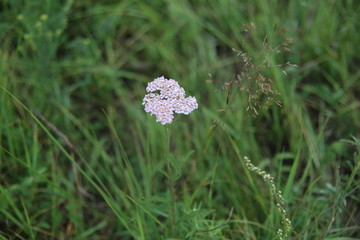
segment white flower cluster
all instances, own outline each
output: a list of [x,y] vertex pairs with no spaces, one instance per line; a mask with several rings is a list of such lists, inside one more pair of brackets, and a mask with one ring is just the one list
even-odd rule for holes
[[151,115],[155,115],[157,119],[156,121],[161,123],[163,125],[171,123],[174,117],[174,112],[180,114],[188,114],[199,107],[195,97],[185,97],[185,91],[178,83],[178,82],[172,79],[167,79],[162,76],[149,83],[146,90],[149,94],[145,95],[144,99],[142,104],[145,105],[145,111],[150,113]]

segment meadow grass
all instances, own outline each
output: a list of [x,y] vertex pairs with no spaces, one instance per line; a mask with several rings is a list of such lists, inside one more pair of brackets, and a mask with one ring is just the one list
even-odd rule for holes
[[[284,218],[277,205],[280,195],[292,227],[287,239],[316,239],[339,240],[360,238],[359,181],[360,155],[360,33],[360,5],[354,0],[299,1],[261,0],[250,1],[220,0],[175,1],[159,0],[47,1],[1,0],[0,8],[0,239],[265,239],[278,239],[278,229],[284,229]],[[187,116],[178,115],[169,127],[171,138],[169,143],[166,128],[145,112],[142,103],[147,83],[162,75],[177,80],[188,94],[197,98],[199,108]],[[244,70],[243,59],[233,48],[246,54],[256,68],[262,66],[261,74],[271,81],[271,87],[280,93],[276,97],[282,104],[257,108],[257,114],[249,108],[249,92],[256,84],[256,75],[251,75],[245,83],[235,81]],[[281,46],[281,52],[267,52],[263,45],[274,47],[291,39],[292,44]],[[170,182],[168,168],[173,171]]]

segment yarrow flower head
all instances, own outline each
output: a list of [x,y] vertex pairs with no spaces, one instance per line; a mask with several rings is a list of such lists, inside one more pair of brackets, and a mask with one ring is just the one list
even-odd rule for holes
[[185,114],[187,115],[194,110],[198,108],[198,105],[195,97],[185,97],[185,90],[179,85],[177,81],[170,79],[169,80],[162,76],[149,83],[146,89],[148,93],[144,98],[142,103],[145,107],[145,111],[150,113],[151,115],[155,115],[157,119],[156,121],[161,123],[163,125],[171,123],[174,117],[174,112],[180,114]]

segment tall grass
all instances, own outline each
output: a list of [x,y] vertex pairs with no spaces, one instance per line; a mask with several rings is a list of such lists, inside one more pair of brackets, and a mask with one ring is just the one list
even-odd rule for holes
[[[277,229],[282,229],[282,215],[277,210],[276,199],[261,177],[248,170],[243,157],[248,156],[257,167],[274,177],[274,186],[283,194],[287,215],[293,224],[288,239],[360,239],[359,212],[360,121],[359,100],[360,93],[359,46],[360,5],[355,1],[285,1],[275,0],[237,1],[233,0],[195,1],[134,0],[112,1],[45,1],[2,0],[0,7],[0,239],[277,239]],[[174,184],[176,223],[170,218],[169,203],[172,197],[166,173],[167,134],[163,126],[145,113],[141,104],[147,83],[161,75],[178,80],[191,96],[196,96],[200,107],[188,116],[177,116],[171,127],[171,152],[178,166],[179,178]],[[248,93],[241,88],[232,88],[229,102],[229,89],[223,89],[224,84],[233,81],[242,71],[241,59],[232,49],[245,52],[255,66],[261,66],[266,56],[270,67],[262,69],[262,74],[272,82],[282,106],[273,105],[259,110],[257,115],[249,110]],[[276,46],[288,38],[293,40],[287,51],[267,56],[263,44],[265,36],[269,46]],[[257,27],[251,32],[243,30],[252,23]],[[279,65],[288,62],[298,65]]]

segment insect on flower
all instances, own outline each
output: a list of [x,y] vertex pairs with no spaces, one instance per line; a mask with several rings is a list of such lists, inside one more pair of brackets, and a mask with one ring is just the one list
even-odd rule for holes
[[187,115],[194,110],[198,108],[198,106],[196,98],[191,96],[189,97],[185,97],[185,91],[178,83],[178,82],[172,79],[167,79],[163,76],[162,76],[149,83],[146,89],[148,93],[144,98],[142,103],[145,107],[145,111],[150,113],[151,115],[155,115],[157,120],[155,120],[163,125],[171,123],[174,117],[174,112],[180,114],[185,114]]

